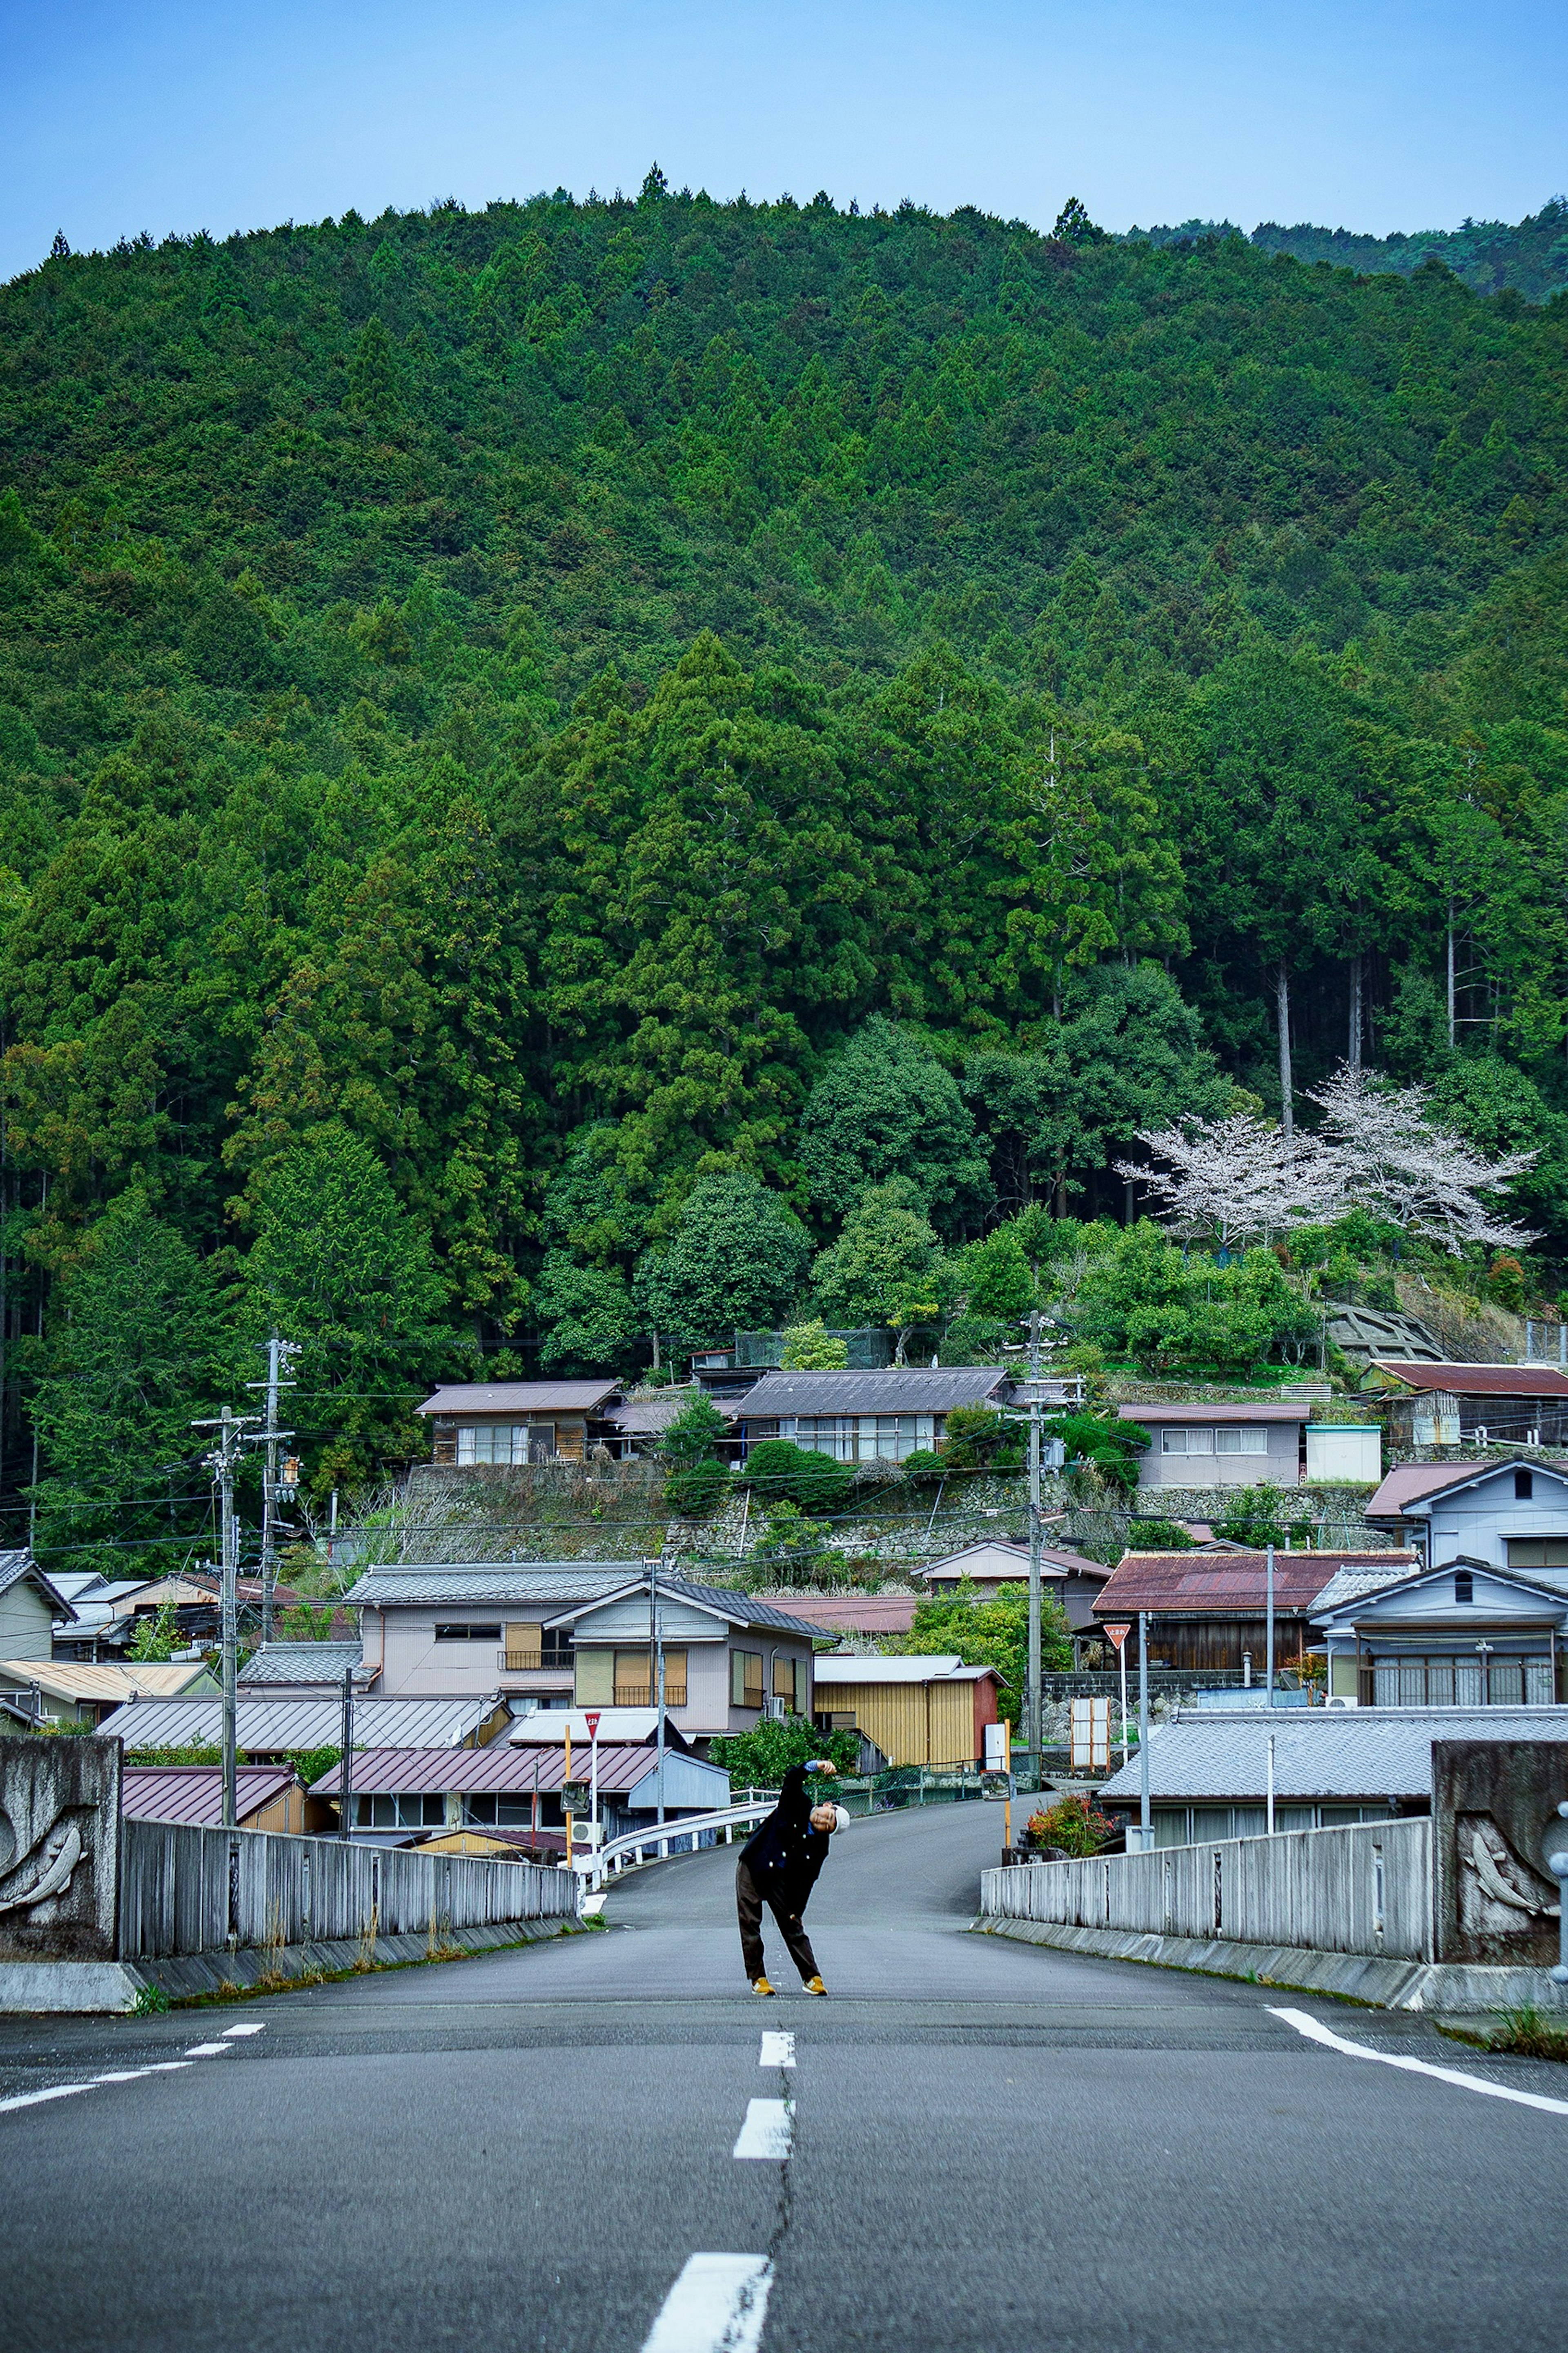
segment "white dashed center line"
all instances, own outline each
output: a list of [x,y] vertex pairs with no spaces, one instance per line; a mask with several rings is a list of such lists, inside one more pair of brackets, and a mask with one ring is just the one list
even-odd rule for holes
[[759,2064],[765,2068],[793,2069],[795,2063],[794,2033],[785,2031],[768,2031],[762,2034]]
[[711,2253],[693,2254],[670,2291],[644,2345],[643,2353],[755,2353],[760,2342],[772,2281],[769,2260],[763,2255]]
[[225,2040],[248,2037],[259,2034],[266,2031],[265,2022],[243,2022],[235,2025],[225,2031]]
[[1568,2116],[1568,2101],[1524,2091],[1409,2056],[1376,2050],[1339,2036],[1311,2015],[1293,2009],[1272,2008],[1270,2012],[1302,2035],[1344,2055],[1382,2063],[1402,2071],[1422,2074],[1488,2096]]
[[221,2055],[232,2055],[233,2044],[226,2041],[222,2040],[187,2046],[185,2054],[187,2058],[204,2058]]
[[745,2119],[731,2153],[736,2159],[786,2160],[791,2153],[792,2113],[789,2102],[782,2099],[753,2098],[749,2102]]
[[184,2069],[192,2063],[186,2058],[166,2063],[157,2063],[134,2070],[108,2072],[76,2084],[58,2085],[0,2099],[0,2113],[22,2109],[68,2097],[108,2084],[134,2081],[160,2073]]

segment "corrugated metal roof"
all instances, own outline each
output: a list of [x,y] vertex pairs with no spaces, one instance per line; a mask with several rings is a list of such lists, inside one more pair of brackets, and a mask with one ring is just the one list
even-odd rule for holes
[[779,1416],[939,1412],[990,1400],[994,1392],[1010,1386],[1012,1376],[1005,1366],[974,1366],[944,1368],[896,1368],[873,1372],[771,1372],[742,1398],[731,1401],[731,1410],[738,1419],[774,1419]]
[[1150,1403],[1120,1404],[1116,1412],[1123,1421],[1157,1425],[1241,1425],[1309,1422],[1316,1408],[1312,1402],[1274,1403]]
[[616,1380],[595,1379],[447,1386],[439,1388],[415,1410],[423,1415],[493,1414],[510,1412],[587,1411],[618,1392],[622,1384]]
[[[531,1604],[557,1608],[601,1602],[627,1588],[647,1588],[648,1565],[640,1559],[624,1562],[516,1564],[501,1567],[459,1564],[378,1567],[366,1572],[347,1596],[348,1603],[375,1607],[441,1607],[462,1603]],[[745,1593],[669,1577],[660,1577],[660,1594],[712,1609],[737,1623],[800,1633],[812,1631],[806,1624]]]
[[1469,1364],[1451,1361],[1432,1363],[1380,1357],[1373,1360],[1374,1369],[1414,1390],[1468,1396],[1514,1396],[1545,1398],[1568,1398],[1568,1372],[1537,1364],[1519,1365]]
[[837,1634],[847,1630],[875,1634],[907,1634],[921,1598],[914,1595],[886,1595],[858,1598],[845,1596],[805,1597],[790,1604],[794,1613],[822,1634]]
[[362,1666],[362,1643],[358,1641],[308,1640],[300,1641],[275,1641],[262,1645],[250,1655],[238,1673],[239,1685],[334,1683],[341,1688],[343,1672]]
[[[502,1704],[495,1694],[478,1698],[361,1699],[354,1702],[355,1739],[378,1747],[442,1747],[458,1746],[478,1734]],[[259,1699],[241,1696],[237,1707],[238,1748],[252,1754],[269,1754],[337,1746],[342,1735],[342,1707],[338,1697]],[[221,1700],[142,1700],[118,1709],[98,1727],[102,1734],[121,1737],[129,1748],[216,1746],[221,1738]]]
[[[121,1776],[121,1811],[128,1818],[200,1827],[223,1826],[223,1774],[220,1767],[152,1767],[127,1766]],[[237,1816],[242,1826],[247,1817],[273,1800],[296,1780],[291,1767],[241,1767],[237,1773]]]
[[[517,1747],[504,1742],[479,1750],[423,1750],[404,1748],[354,1753],[352,1780],[353,1793],[360,1795],[494,1791],[512,1794],[558,1791],[564,1778],[564,1748],[542,1746]],[[657,1755],[645,1744],[601,1744],[596,1763],[600,1792],[617,1795],[632,1788],[657,1768]],[[716,1790],[728,1791],[728,1776],[719,1767],[689,1755],[681,1755],[682,1767],[712,1775]],[[312,1795],[333,1796],[339,1793],[341,1767],[335,1767],[311,1785]],[[573,1779],[587,1780],[591,1765],[587,1747],[574,1746]]]
[[814,1680],[818,1687],[854,1684],[887,1684],[976,1681],[996,1671],[986,1666],[966,1666],[956,1654],[908,1654],[887,1657],[836,1653],[817,1659],[814,1663]]
[[[1150,1787],[1154,1799],[1194,1801],[1262,1800],[1267,1788],[1268,1738],[1275,1739],[1275,1788],[1277,1799],[1418,1798],[1430,1796],[1432,1740],[1568,1740],[1568,1709],[1543,1707],[1525,1710],[1488,1709],[1213,1711],[1199,1721],[1184,1718],[1155,1728],[1149,1743]],[[1137,1799],[1141,1767],[1136,1756],[1102,1786],[1101,1797]]]
[[[1218,1554],[1196,1552],[1127,1554],[1092,1603],[1095,1615],[1112,1618],[1141,1610],[1163,1614],[1262,1615],[1266,1609],[1268,1581],[1266,1553],[1259,1551]],[[1275,1556],[1275,1609],[1281,1615],[1300,1615],[1309,1609],[1328,1582],[1349,1564],[1369,1562],[1369,1551],[1277,1552]],[[1415,1552],[1387,1554],[1389,1563],[1407,1571],[1417,1564]],[[1374,1550],[1370,1556],[1372,1566],[1383,1566]]]
[[133,1694],[170,1699],[210,1674],[204,1660],[177,1662],[132,1662],[99,1664],[64,1661],[0,1660],[0,1678],[25,1686],[36,1683],[45,1694],[69,1701],[125,1701]]
[[1364,1516],[1384,1518],[1400,1515],[1429,1497],[1510,1474],[1521,1467],[1552,1474],[1568,1484],[1568,1463],[1532,1458],[1523,1465],[1511,1456],[1506,1460],[1455,1464],[1409,1463],[1397,1465],[1389,1471],[1364,1508]]

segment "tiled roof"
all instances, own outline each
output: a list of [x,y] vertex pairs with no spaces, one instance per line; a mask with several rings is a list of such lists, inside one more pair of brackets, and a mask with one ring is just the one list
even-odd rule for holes
[[510,1412],[589,1411],[618,1393],[621,1384],[615,1379],[527,1382],[447,1386],[439,1388],[415,1410],[423,1415],[497,1414]]
[[39,1568],[26,1547],[0,1551],[0,1594],[28,1577],[38,1586],[46,1600],[58,1617],[63,1620],[73,1620],[76,1614],[68,1599]]
[[[1215,1710],[1200,1721],[1184,1719],[1155,1727],[1149,1743],[1150,1787],[1154,1799],[1222,1801],[1262,1799],[1267,1788],[1268,1739],[1275,1741],[1275,1788],[1277,1799],[1429,1798],[1432,1784],[1431,1745],[1434,1740],[1568,1740],[1568,1708],[1529,1709]],[[1137,1799],[1141,1767],[1136,1756],[1102,1786],[1101,1797]]]
[[742,1420],[805,1416],[946,1412],[963,1406],[991,1401],[995,1392],[1010,1385],[1012,1375],[1000,1366],[942,1368],[897,1368],[873,1372],[768,1372],[753,1388],[731,1403],[733,1415]]
[[[1199,1613],[1215,1616],[1261,1616],[1266,1609],[1268,1580],[1266,1554],[1262,1550],[1245,1552],[1132,1553],[1125,1556],[1092,1603],[1095,1615],[1113,1618],[1142,1610],[1163,1614]],[[1275,1610],[1281,1615],[1303,1615],[1331,1578],[1349,1564],[1382,1565],[1374,1549],[1353,1551],[1275,1552]],[[1415,1554],[1406,1551],[1385,1556],[1393,1567],[1408,1572],[1417,1565]]]
[[[454,1747],[477,1735],[501,1705],[498,1696],[355,1701],[355,1741],[380,1747]],[[337,1696],[266,1699],[240,1696],[237,1707],[237,1745],[242,1753],[267,1754],[338,1746],[342,1736],[342,1706]],[[128,1749],[217,1746],[223,1734],[220,1699],[191,1700],[141,1700],[118,1709],[99,1726],[101,1734],[121,1737]]]
[[341,1685],[345,1671],[362,1666],[362,1644],[357,1639],[351,1641],[313,1640],[267,1642],[252,1653],[238,1672],[238,1685],[298,1684]]
[[[601,1602],[628,1588],[647,1587],[648,1565],[641,1559],[625,1562],[553,1562],[535,1564],[381,1567],[367,1571],[346,1597],[350,1603],[377,1607],[395,1606],[433,1607],[468,1603],[531,1604],[557,1607]],[[742,1592],[661,1576],[658,1589],[665,1598],[688,1600],[720,1612],[735,1622],[797,1633],[813,1631],[805,1623]]]
[[1568,1372],[1538,1364],[1512,1365],[1427,1362],[1386,1358],[1373,1359],[1374,1370],[1397,1380],[1413,1390],[1478,1396],[1512,1396],[1568,1398]]

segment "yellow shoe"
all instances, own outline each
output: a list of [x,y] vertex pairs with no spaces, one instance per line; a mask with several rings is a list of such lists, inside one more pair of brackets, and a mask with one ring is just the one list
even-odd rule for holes
[[752,1989],[754,1995],[762,1997],[773,1997],[774,1989],[763,1975],[752,1982]]
[[826,1996],[826,1989],[819,1973],[805,1982],[804,1990],[808,1994],[816,1996]]

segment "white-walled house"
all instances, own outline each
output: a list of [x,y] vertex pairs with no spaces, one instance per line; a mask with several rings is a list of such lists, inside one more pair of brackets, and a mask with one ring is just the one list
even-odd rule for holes
[[1137,1403],[1119,1406],[1119,1419],[1148,1430],[1152,1443],[1137,1461],[1141,1488],[1173,1487],[1195,1489],[1268,1483],[1280,1488],[1296,1487],[1306,1475],[1305,1428],[1314,1409],[1308,1401],[1268,1402],[1239,1404]]
[[1331,1702],[1384,1707],[1531,1707],[1556,1705],[1562,1694],[1562,1665],[1568,1631],[1568,1575],[1554,1583],[1463,1558],[1394,1577],[1368,1567],[1340,1573],[1319,1597],[1311,1621],[1321,1631],[1327,1652],[1327,1688]]
[[[519,1715],[532,1708],[650,1707],[655,1698],[649,1567],[645,1562],[562,1562],[509,1565],[437,1564],[378,1567],[364,1573],[347,1599],[361,1610],[363,1659],[378,1694],[395,1698],[497,1692]],[[689,1742],[751,1728],[765,1715],[812,1715],[815,1627],[749,1595],[661,1576],[658,1587],[668,1715]]]
[[1389,1531],[1396,1544],[1415,1547],[1427,1566],[1436,1567],[1459,1557],[1553,1580],[1560,1571],[1568,1586],[1568,1463],[1509,1460],[1468,1464],[1405,1463],[1392,1469],[1364,1508],[1369,1524]]

